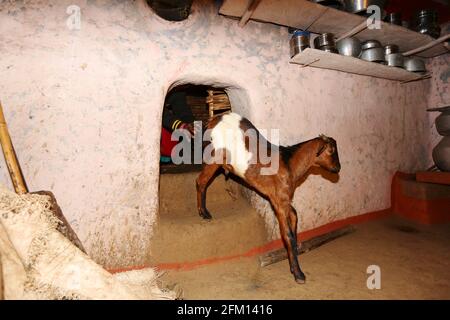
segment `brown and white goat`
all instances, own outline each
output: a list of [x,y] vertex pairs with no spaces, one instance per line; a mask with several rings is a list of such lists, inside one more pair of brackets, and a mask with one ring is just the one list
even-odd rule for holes
[[[218,169],[222,167],[226,172],[230,172],[244,180],[249,185],[269,200],[275,212],[279,224],[281,236],[288,255],[291,272],[298,283],[305,283],[305,275],[301,270],[297,258],[297,214],[291,203],[295,190],[309,169],[314,166],[319,166],[331,172],[338,173],[340,169],[337,146],[334,139],[323,136],[288,147],[277,146],[271,150],[271,143],[262,136],[250,121],[235,113],[229,113],[211,119],[207,126],[211,133],[212,150],[211,155],[215,157],[215,161],[208,161],[196,181],[197,189],[197,202],[199,215],[205,219],[212,219],[211,215],[206,208],[206,189]],[[266,164],[261,164],[259,150],[260,146],[267,143],[268,151],[275,150],[268,154],[270,161]],[[261,174],[261,169],[272,165],[271,161],[278,161],[278,170],[273,174]],[[249,131],[254,132],[253,137],[259,142],[251,144],[249,136],[244,133]]]

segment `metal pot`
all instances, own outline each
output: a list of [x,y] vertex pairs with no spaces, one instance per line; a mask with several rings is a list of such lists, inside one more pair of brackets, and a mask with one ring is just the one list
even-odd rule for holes
[[306,31],[295,31],[293,35],[290,40],[290,54],[291,58],[300,52],[304,51],[305,49],[311,47],[309,46],[310,40],[310,33]]
[[413,23],[413,30],[423,34],[427,34],[435,38],[439,37],[441,30],[438,21],[437,12],[433,10],[421,10],[415,15]]
[[450,110],[441,113],[435,120],[436,129],[441,136],[450,136]]
[[446,172],[450,171],[450,136],[446,136],[441,139],[441,140],[434,148],[432,152],[432,155],[434,162],[438,168],[442,171],[446,171]]
[[335,47],[335,43],[334,34],[330,33],[323,33],[315,38],[314,40],[314,44],[315,48],[319,49],[324,46],[331,46]]
[[323,46],[319,49],[326,52],[334,53],[338,53],[337,48],[336,50],[335,46]]
[[337,42],[336,47],[339,53],[339,54],[347,56],[359,57],[360,55],[362,50],[361,46],[361,42],[356,38],[345,38]]
[[400,53],[391,53],[384,56],[388,66],[398,67],[403,68],[404,62],[404,58],[402,54]]
[[361,46],[363,51],[364,50],[374,48],[380,48],[382,47],[381,43],[377,40],[368,40],[364,42],[363,42]]
[[402,22],[401,13],[397,12],[393,12],[388,14],[387,14],[384,20],[389,23],[397,25],[402,25]]
[[388,55],[394,53],[398,53],[399,51],[399,47],[397,45],[393,44],[387,44],[389,45],[385,45],[384,48],[385,55]]
[[423,73],[421,72],[426,72],[425,64],[423,60],[416,58],[406,58],[404,61],[404,68],[409,71],[414,72]]
[[383,48],[368,48],[370,49],[363,50],[360,58],[367,61],[373,62],[377,62],[382,63],[380,62],[385,62],[385,56]]
[[386,4],[386,0],[343,0],[345,10],[352,13],[365,13],[367,8],[372,5],[376,5],[380,7],[381,11],[382,12]]

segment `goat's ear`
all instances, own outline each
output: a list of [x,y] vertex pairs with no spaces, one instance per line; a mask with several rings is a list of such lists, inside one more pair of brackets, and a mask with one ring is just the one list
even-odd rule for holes
[[330,142],[330,138],[323,134],[320,134],[319,136],[322,140],[326,142]]
[[319,156],[325,151],[327,144],[328,143],[323,143],[319,150],[318,151],[316,156],[318,157]]

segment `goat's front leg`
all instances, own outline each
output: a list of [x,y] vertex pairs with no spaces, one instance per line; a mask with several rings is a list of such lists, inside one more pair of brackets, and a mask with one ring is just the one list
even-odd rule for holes
[[205,164],[200,174],[196,179],[197,197],[197,205],[199,214],[202,218],[207,219],[213,218],[206,208],[206,190],[211,179],[220,166],[216,164]]
[[[288,256],[291,272],[294,276],[296,282],[301,284],[305,283],[306,278],[299,265],[297,255],[297,239],[296,232],[292,232],[294,227],[291,223],[290,217],[291,213],[291,208],[290,204],[284,205],[279,205],[273,204],[276,212],[275,212],[279,223],[280,231],[283,242],[288,254]],[[292,223],[295,222],[296,224],[296,219]]]

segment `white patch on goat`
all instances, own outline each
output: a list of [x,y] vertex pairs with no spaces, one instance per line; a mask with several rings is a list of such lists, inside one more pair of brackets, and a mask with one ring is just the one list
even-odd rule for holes
[[244,177],[245,173],[248,168],[250,159],[252,158],[252,153],[247,150],[245,146],[244,134],[240,126],[241,116],[235,113],[228,113],[230,114],[223,115],[222,118],[212,130],[211,135],[212,144],[215,150],[224,149],[228,152],[227,163],[233,167],[234,173],[241,177]]

